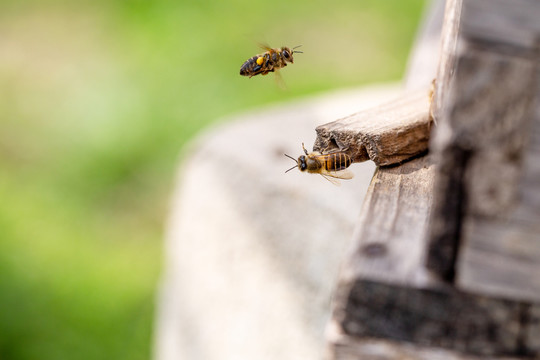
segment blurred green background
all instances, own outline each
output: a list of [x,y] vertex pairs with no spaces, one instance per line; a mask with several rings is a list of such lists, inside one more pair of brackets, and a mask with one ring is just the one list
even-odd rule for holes
[[[0,1],[0,359],[146,359],[150,358],[156,289],[162,265],[162,241],[169,198],[180,151],[187,141],[221,116],[271,102],[286,101],[326,90],[401,79],[424,4],[423,0],[347,0],[339,2],[308,0],[281,0],[265,3],[245,0],[223,1],[142,0],[50,1]],[[257,41],[275,46],[303,44],[302,51],[282,73],[287,89],[282,91],[271,76],[248,79],[237,74],[243,61],[259,52]]]

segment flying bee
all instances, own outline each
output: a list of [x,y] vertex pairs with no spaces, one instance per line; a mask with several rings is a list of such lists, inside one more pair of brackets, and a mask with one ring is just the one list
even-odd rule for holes
[[265,53],[256,55],[245,61],[241,67],[239,75],[251,77],[260,74],[265,75],[271,72],[273,72],[287,66],[287,63],[293,63],[293,53],[302,53],[302,51],[294,50],[295,49],[301,46],[301,45],[295,47],[291,49],[284,46],[280,48],[273,49],[267,46],[261,45],[261,47],[267,51]]
[[306,171],[309,173],[319,174],[335,185],[339,185],[340,183],[338,179],[353,179],[353,173],[346,169],[351,165],[352,161],[351,157],[343,151],[335,151],[324,154],[317,152],[308,153],[303,144],[302,145],[305,155],[301,155],[297,160],[287,154],[283,154],[298,163],[286,171],[287,172],[297,167],[302,172]]

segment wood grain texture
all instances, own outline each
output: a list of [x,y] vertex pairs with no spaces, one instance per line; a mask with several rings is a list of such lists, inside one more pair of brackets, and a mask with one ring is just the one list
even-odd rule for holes
[[[468,291],[519,300],[540,301],[540,280],[527,274],[540,274],[540,184],[540,162],[540,118],[538,109],[540,97],[539,52],[540,27],[537,21],[540,15],[540,2],[518,1],[521,6],[500,1],[466,0],[463,4],[459,46],[456,51],[454,73],[445,98],[439,125],[430,147],[439,167],[435,182],[435,195],[430,230],[430,243],[427,261],[427,266],[442,278]],[[509,33],[520,37],[505,36]]]
[[508,50],[515,55],[519,55],[522,51],[526,53],[538,46],[539,40],[537,36],[540,32],[540,21],[538,21],[538,8],[539,4],[537,0],[514,0],[510,1],[506,0],[464,0],[463,7],[462,26],[461,31],[463,36],[474,41],[488,42],[490,48],[496,48],[497,51],[503,52]]
[[[397,359],[416,360],[479,360],[486,359],[486,357],[467,354],[458,351],[403,342],[401,342],[385,339],[358,337],[347,335],[339,325],[334,322],[327,331],[328,338],[332,340],[333,347],[327,348],[326,358],[330,360],[338,359],[341,360],[393,360]],[[514,360],[523,359],[522,357],[497,357],[498,360]]]
[[434,168],[427,155],[408,162],[400,166],[380,168],[376,170],[366,196],[357,226],[353,236],[354,247],[342,270],[342,280],[361,278],[399,284],[416,285],[424,285],[423,261],[427,221],[432,200],[432,192]]
[[[514,110],[511,114],[522,115],[515,122],[517,128],[503,141],[495,142],[501,146],[497,151],[489,147],[484,148],[475,155],[468,167],[465,185],[469,192],[467,212],[462,231],[463,240],[458,263],[459,275],[456,280],[458,286],[467,290],[515,299],[525,299],[531,301],[540,301],[540,279],[530,274],[540,274],[540,108],[540,96],[537,89],[535,102],[527,107],[524,102],[529,96],[529,92],[521,100],[521,110]],[[540,89],[540,72],[536,71],[537,85]],[[513,104],[519,109],[520,101]],[[529,114],[526,109],[533,110]]]
[[438,59],[438,67],[432,103],[430,111],[434,118],[434,122],[437,123],[437,119],[442,115],[445,95],[451,83],[455,66],[455,58],[460,20],[462,4],[462,0],[447,0],[444,15],[444,20],[442,24],[440,48],[440,55]]
[[338,149],[346,152],[352,157],[354,162],[359,162],[371,160],[377,165],[382,166],[398,164],[427,151],[430,128],[429,105],[429,92],[427,89],[406,95],[396,100],[368,110],[360,112],[316,128],[317,136],[313,149],[320,152],[328,152]]
[[347,335],[362,338],[377,338],[455,350],[468,354],[486,356],[537,356],[522,338],[527,324],[523,321],[529,313],[529,307],[523,303],[472,294],[459,291],[452,287],[420,289],[358,279],[350,284],[348,288],[343,287],[343,293],[338,292],[338,296],[346,296],[340,303],[345,307],[336,307],[334,318]]
[[[453,164],[466,161],[467,153],[455,151],[449,147],[439,146],[439,150],[433,153],[433,161],[438,164],[438,175],[434,185],[434,199],[432,213],[437,215],[431,217],[429,231],[429,251],[426,261],[428,268],[441,278],[447,281],[452,281],[455,271],[454,267],[458,244],[456,240],[460,229],[461,209],[461,181],[463,174],[459,167],[455,168]],[[445,139],[440,136],[441,129],[440,119],[445,112],[447,94],[452,84],[456,65],[456,55],[462,7],[462,0],[447,0],[441,38],[441,53],[433,97],[430,110],[434,120],[438,125],[433,132],[430,147],[434,147]],[[453,156],[453,161],[442,161]],[[447,197],[447,192],[455,195]]]
[[[472,359],[487,358],[540,358],[540,291],[533,276],[539,274],[540,244],[540,143],[538,53],[538,33],[514,43],[500,31],[485,32],[496,27],[501,17],[507,20],[505,12],[511,12],[511,20],[502,27],[510,26],[522,17],[527,17],[513,34],[537,32],[535,2],[522,0],[523,10],[512,9],[508,2],[477,0],[448,0],[446,29],[443,33],[443,58],[440,64],[433,111],[440,122],[433,143],[435,152],[394,167],[380,167],[375,174],[367,194],[350,254],[344,265],[334,302],[333,324],[330,330],[329,359],[353,359],[440,358]],[[370,157],[367,149],[362,153],[362,141],[346,131],[332,135],[333,127],[321,130],[318,146],[322,149],[336,147],[343,149],[349,143],[355,144],[359,157]]]
[[[540,321],[538,308],[522,301],[514,301],[464,292],[430,278],[424,267],[425,238],[428,215],[432,198],[433,177],[435,170],[428,157],[424,156],[395,167],[386,167],[377,169],[367,194],[358,225],[353,238],[354,245],[343,267],[334,302],[334,322],[349,339],[355,338],[362,344],[369,343],[369,339],[384,339],[423,346],[449,349],[451,356],[457,356],[455,351],[477,356],[536,356],[540,354],[536,331],[540,330]],[[337,341],[329,346],[335,355],[334,359],[346,359],[356,351],[357,356],[369,350],[370,346],[344,350]],[[411,358],[423,358],[417,353]]]

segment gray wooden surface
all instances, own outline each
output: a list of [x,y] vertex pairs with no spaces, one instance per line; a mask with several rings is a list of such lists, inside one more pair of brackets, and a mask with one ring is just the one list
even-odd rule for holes
[[[328,329],[327,334],[328,338],[333,339],[334,347],[329,349],[328,358],[334,358],[342,360],[393,360],[397,359],[404,360],[476,360],[486,359],[486,356],[479,356],[463,354],[462,352],[445,349],[438,347],[431,347],[385,339],[367,338],[360,338],[343,333],[338,325],[332,324]],[[512,360],[523,359],[516,357],[506,357],[497,357],[498,360]]]
[[437,136],[446,123],[440,123],[440,119],[446,110],[446,101],[448,90],[453,82],[455,67],[458,36],[462,6],[462,0],[448,0],[446,4],[445,15],[441,38],[441,50],[437,75],[431,108],[431,112],[437,125],[437,131],[433,132],[435,136],[430,142],[430,147],[433,154],[433,160],[437,165],[438,177],[434,184],[434,202],[432,206],[428,242],[428,255],[426,261],[427,265],[437,276],[448,281],[452,281],[455,271],[454,267],[458,244],[457,239],[461,213],[460,206],[460,180],[463,176],[459,168],[454,168],[452,163],[462,163],[464,155],[456,152],[452,153],[453,161],[443,161],[443,157],[450,158],[449,151],[432,151],[437,144],[449,140],[445,137]]
[[[334,304],[333,326],[348,336],[348,344],[353,337],[357,348],[361,348],[362,341],[369,343],[372,338],[406,342],[434,348],[449,349],[453,357],[456,351],[476,356],[540,356],[538,344],[538,306],[521,301],[514,301],[466,292],[432,278],[424,265],[427,221],[431,205],[434,167],[427,155],[396,167],[377,169],[367,193],[358,226],[353,239],[353,247],[343,267],[338,290],[335,295]],[[335,355],[335,359],[343,359],[337,350],[341,341],[338,336],[329,351]]]
[[540,71],[540,1],[518,1],[512,4],[506,1],[464,0],[461,16],[460,46],[456,50],[451,83],[441,83],[449,88],[444,99],[445,107],[440,114],[440,124],[432,147],[439,169],[435,184],[435,201],[433,213],[428,266],[443,278],[468,291],[519,300],[540,301],[540,277],[530,275],[540,273],[540,166],[540,116],[539,107]]
[[509,356],[538,355],[522,337],[529,324],[523,320],[529,313],[528,305],[522,303],[462,292],[452,287],[433,287],[421,289],[416,287],[392,285],[358,278],[346,291],[347,299],[339,304],[346,304],[344,308],[336,307],[334,318],[349,336],[384,339],[452,350],[479,356]]
[[423,285],[427,281],[424,270],[424,243],[430,206],[432,201],[433,166],[427,155],[398,166],[386,168],[377,168],[367,193],[353,238],[353,246],[342,270],[342,280],[346,282],[359,278],[401,285]]
[[[538,358],[540,354],[540,269],[540,104],[539,87],[540,2],[522,1],[448,0],[442,37],[441,58],[431,111],[437,122],[429,157],[416,158],[399,166],[378,168],[370,186],[353,240],[354,245],[344,266],[335,298],[333,320],[328,331],[330,359],[456,358],[463,359],[500,357]],[[359,116],[356,124],[353,117],[344,123],[351,133],[340,136],[330,126],[322,131],[320,147],[335,145],[345,149],[351,143],[358,148],[352,129],[366,125]]]
[[316,128],[317,136],[314,146],[314,150],[322,152],[329,152],[336,149],[346,151],[352,158],[354,163],[371,160],[378,166],[397,164],[427,151],[431,122],[429,114],[429,91],[427,87],[425,89],[404,95],[394,100],[371,109],[365,110],[327,124],[322,125]]
[[445,5],[444,20],[442,24],[440,42],[440,50],[437,61],[438,65],[436,76],[435,90],[431,106],[431,112],[435,118],[435,123],[442,113],[444,104],[443,99],[451,83],[455,68],[455,55],[458,43],[458,31],[460,23],[462,0],[446,0]]

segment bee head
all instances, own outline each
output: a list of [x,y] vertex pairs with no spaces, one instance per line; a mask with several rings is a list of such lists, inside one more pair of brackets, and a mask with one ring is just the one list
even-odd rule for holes
[[300,171],[305,171],[307,168],[306,160],[306,156],[302,155],[297,160],[290,156],[286,154],[283,154],[287,157],[291,159],[296,162],[296,165],[295,165],[284,172],[286,173],[297,167],[298,167]]
[[293,54],[296,53],[303,53],[302,51],[294,50],[297,48],[303,45],[299,45],[297,46],[296,46],[291,49],[289,47],[285,47],[285,46],[281,48],[281,52],[285,60],[286,61],[291,63],[295,62],[293,60]]
[[294,63],[293,62],[293,55],[294,51],[287,47],[282,47],[281,50],[282,55],[286,62]]
[[299,156],[299,157],[297,161],[298,165],[297,165],[300,171],[304,172],[307,168],[306,156],[304,155]]

